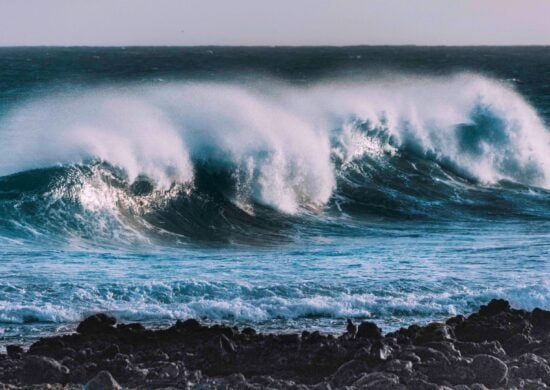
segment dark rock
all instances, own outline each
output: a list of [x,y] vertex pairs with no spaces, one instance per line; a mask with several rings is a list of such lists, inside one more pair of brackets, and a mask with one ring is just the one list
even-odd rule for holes
[[449,360],[446,355],[442,352],[438,350],[428,347],[420,347],[416,346],[411,348],[411,352],[420,357],[423,362],[433,360],[431,361],[436,361],[446,363],[444,364],[449,364]]
[[194,319],[189,319],[185,321],[182,321],[178,320],[175,325],[176,329],[180,330],[189,331],[198,331],[202,329],[202,327],[198,321]]
[[367,338],[378,339],[382,338],[382,333],[380,329],[376,324],[372,322],[364,321],[359,325],[356,336],[358,338]]
[[86,390],[119,390],[122,388],[113,377],[109,371],[101,371],[91,379],[86,385]]
[[532,353],[527,353],[520,356],[518,360],[518,368],[514,370],[514,376],[519,377],[523,379],[540,379],[547,383],[550,383],[550,367],[547,361],[543,358]]
[[355,382],[353,384],[354,387],[359,388],[365,388],[373,390],[406,390],[407,388],[404,384],[399,383],[399,379],[396,375],[383,373],[375,373],[378,374],[383,374],[381,375],[376,375],[368,374],[360,378]]
[[453,330],[448,325],[439,323],[432,323],[422,328],[418,331],[414,340],[416,344],[421,344],[429,342],[442,341],[446,341],[454,339]]
[[61,350],[59,355],[64,357],[74,359],[77,357],[77,353],[73,348],[68,347],[61,349]]
[[453,357],[457,358],[461,357],[461,351],[457,350],[454,344],[450,342],[429,342],[422,345],[425,347],[431,348],[439,351],[445,354],[445,356],[449,358]]
[[461,364],[451,364],[447,361],[431,360],[422,363],[419,367],[419,372],[422,372],[428,378],[430,382],[434,382],[440,384],[447,383],[455,385],[458,384],[470,384],[474,382],[476,377],[473,370],[466,366],[466,362],[461,362]]
[[530,336],[522,334],[516,334],[511,337],[503,342],[503,347],[507,354],[514,356],[520,355],[530,350],[532,346],[533,340]]
[[13,358],[19,358],[24,352],[23,348],[21,346],[17,345],[7,345],[6,348],[6,350],[8,357]]
[[513,314],[508,313],[504,313],[504,316],[498,315],[487,317],[473,315],[466,321],[457,325],[454,330],[456,337],[459,341],[471,341],[475,342],[492,341],[504,341],[517,334],[524,334],[528,335],[532,326],[527,320]]
[[341,365],[331,377],[331,381],[336,387],[340,387],[346,385],[351,385],[356,379],[360,373],[365,372],[368,366],[367,366],[366,362],[358,360],[351,360]]
[[100,352],[99,356],[104,359],[109,359],[115,357],[119,352],[120,354],[120,349],[118,345],[116,344],[111,344],[111,345],[107,347],[102,351]]
[[488,305],[482,305],[479,311],[479,316],[492,316],[500,313],[506,311],[510,311],[510,305],[508,301],[501,299],[492,299]]
[[392,347],[387,343],[381,340],[376,342],[371,346],[370,357],[376,361],[385,361],[391,358],[394,351]]
[[532,312],[531,316],[533,325],[537,328],[539,328],[542,330],[550,330],[550,311],[543,310],[538,308],[535,308]]
[[399,379],[397,375],[380,372],[375,372],[373,373],[366,373],[360,376],[357,380],[353,382],[353,387],[364,388],[371,388],[372,385],[376,383],[380,384],[381,383],[386,383],[392,385],[399,384]]
[[415,364],[421,363],[421,358],[413,352],[409,351],[403,351],[405,352],[401,352],[398,356],[399,359],[409,361]]
[[98,313],[88,317],[80,323],[76,329],[78,333],[85,334],[91,334],[103,332],[107,330],[113,329],[113,327],[116,323],[116,319],[113,317],[103,313]]
[[252,336],[256,335],[256,330],[252,329],[254,328],[246,327],[240,332],[243,334],[248,336]]
[[484,385],[479,383],[475,383],[470,386],[470,389],[473,390],[490,390]]
[[464,316],[462,315],[457,315],[457,316],[449,318],[445,323],[450,326],[455,326],[465,321],[466,320]]
[[[350,386],[378,389],[445,389],[524,388],[546,388],[550,381],[550,333],[546,326],[548,312],[539,309],[531,312],[513,309],[499,301],[494,301],[469,317],[456,316],[443,323],[435,323],[425,326],[412,325],[383,336],[376,324],[364,322],[355,338],[348,332],[340,337],[305,331],[301,334],[259,334],[251,328],[239,329],[222,325],[202,326],[195,320],[179,321],[168,329],[146,329],[139,324],[117,324],[99,315],[88,318],[79,326],[79,333],[41,339],[32,345],[27,353],[0,355],[0,382],[19,386],[26,383],[63,383],[75,383],[78,388],[105,369],[122,385],[129,388],[193,388],[300,389],[315,388],[325,390]],[[113,384],[102,374],[108,385]]]
[[347,319],[346,329],[347,335],[348,333],[351,337],[355,337],[355,336],[357,332],[357,326],[350,320],[352,319]]
[[145,327],[142,324],[138,323],[130,323],[128,324],[119,324],[117,325],[117,329],[124,331],[135,333],[139,333],[145,331]]
[[64,381],[65,375],[69,373],[68,367],[63,366],[57,361],[51,358],[40,356],[30,355],[25,357],[22,376],[22,380],[26,383],[30,384],[49,383],[60,383]]
[[237,350],[235,344],[225,335],[223,334],[219,336],[219,345],[221,350],[227,353],[233,353]]
[[279,340],[282,344],[293,345],[291,344],[296,344],[300,342],[300,337],[296,334],[283,334],[279,335]]
[[506,353],[499,342],[495,341],[487,342],[454,342],[453,345],[460,351],[462,355],[469,356],[473,356],[481,354],[485,354],[490,355],[501,358],[506,356]]
[[508,373],[508,369],[506,365],[502,360],[490,355],[476,355],[471,363],[471,367],[475,374],[477,381],[488,386],[496,386],[503,383],[507,377]]
[[[442,390],[442,386],[438,385],[434,383],[428,382],[422,379],[416,378],[413,378],[406,380],[406,384],[409,389],[422,390]],[[469,388],[466,389],[469,390]]]
[[403,377],[411,376],[413,368],[412,362],[398,359],[393,359],[384,364],[384,371],[396,374],[397,375],[402,378]]

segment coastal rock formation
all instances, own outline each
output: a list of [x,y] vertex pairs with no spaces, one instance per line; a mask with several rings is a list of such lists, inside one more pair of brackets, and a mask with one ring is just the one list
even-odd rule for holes
[[504,300],[494,300],[469,317],[455,316],[442,323],[434,323],[423,326],[413,325],[385,335],[374,323],[365,322],[353,329],[348,322],[347,331],[338,337],[305,331],[301,334],[261,334],[250,328],[242,329],[219,325],[203,326],[195,320],[178,321],[172,327],[156,330],[145,329],[141,324],[117,324],[114,318],[105,314],[97,314],[85,319],[74,334],[40,339],[25,351],[15,346],[8,347],[6,355],[0,355],[0,388],[25,388],[48,383],[54,388],[75,389],[85,384],[88,389],[148,388],[255,389],[313,389],[317,390],[366,388],[379,389],[543,389],[550,386],[550,312],[538,309],[531,312],[513,309]]

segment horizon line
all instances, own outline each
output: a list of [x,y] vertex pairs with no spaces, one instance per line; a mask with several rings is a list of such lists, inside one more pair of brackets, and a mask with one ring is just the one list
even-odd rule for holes
[[232,44],[228,45],[216,44],[180,45],[159,45],[137,44],[124,45],[120,44],[112,45],[52,45],[47,44],[17,45],[0,45],[0,48],[91,48],[156,48],[210,48],[214,47],[221,48],[310,48],[321,48],[325,47],[338,48],[367,47],[450,47],[462,48],[469,47],[550,47],[550,43],[546,44],[455,44],[448,45],[444,44],[360,44],[338,45],[327,44],[325,45],[294,45],[290,44],[286,45],[236,45]]

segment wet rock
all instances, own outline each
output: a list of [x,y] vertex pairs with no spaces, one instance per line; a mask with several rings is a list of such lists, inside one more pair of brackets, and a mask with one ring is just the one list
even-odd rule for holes
[[78,333],[85,334],[89,334],[100,333],[112,329],[116,323],[116,319],[113,317],[103,313],[98,313],[88,317],[80,323],[76,329]]
[[22,347],[18,345],[7,345],[6,348],[6,350],[8,357],[13,358],[18,358],[22,355],[24,351]]
[[179,330],[197,331],[202,329],[202,327],[198,321],[194,319],[190,319],[183,321],[179,320],[176,322],[175,327]]
[[352,338],[354,338],[357,332],[357,326],[350,320],[352,319],[347,319],[346,327],[346,331],[348,335]]
[[438,323],[432,323],[424,327],[419,330],[415,338],[415,344],[423,344],[429,342],[445,341],[454,339],[453,331],[449,325]]
[[85,386],[85,390],[118,390],[123,389],[112,376],[109,371],[101,371],[91,379]]
[[454,330],[456,337],[459,341],[479,342],[490,341],[504,341],[517,334],[529,334],[532,325],[526,320],[516,316],[506,313],[507,319],[500,316],[488,317],[473,315],[466,321],[457,325]]
[[[419,389],[526,388],[541,389],[550,384],[550,332],[545,328],[547,312],[540,310],[529,312],[509,308],[505,302],[491,302],[479,312],[466,317],[456,316],[443,323],[435,323],[425,326],[412,325],[384,336],[374,323],[363,323],[358,337],[324,335],[317,332],[297,334],[260,334],[250,328],[241,330],[222,325],[202,326],[195,320],[179,321],[171,328],[152,330],[137,324],[114,324],[114,319],[105,321],[98,314],[80,324],[80,333],[42,339],[32,345],[21,357],[0,355],[0,381],[16,385],[22,383],[73,383],[81,385],[105,369],[122,385],[129,388],[199,388],[294,389],[364,387],[371,389]],[[39,358],[42,369],[31,368],[29,361]]]
[[466,321],[466,318],[462,315],[457,315],[457,316],[449,318],[445,323],[450,326],[455,326]]
[[64,381],[65,375],[69,373],[68,367],[63,366],[57,361],[51,358],[40,356],[30,355],[25,357],[22,375],[22,380],[26,383],[30,384],[47,383],[60,383]]
[[257,332],[253,328],[247,327],[240,332],[244,335],[248,336],[252,336],[256,335]]
[[359,326],[357,330],[356,337],[359,338],[367,338],[378,339],[382,338],[382,333],[380,329],[376,324],[372,322],[364,321]]
[[488,305],[482,305],[478,312],[480,316],[492,316],[498,314],[502,312],[509,311],[511,307],[508,301],[501,299],[492,299]]
[[506,365],[502,360],[490,355],[476,355],[471,363],[471,367],[475,374],[477,381],[488,386],[496,386],[503,383],[507,377],[508,373],[508,369]]
[[531,316],[532,322],[534,327],[539,330],[544,331],[550,330],[550,311],[544,310],[537,308],[536,308],[532,311]]
[[146,330],[144,326],[142,324],[138,323],[131,323],[127,324],[119,324],[117,325],[117,329],[123,331],[133,333],[138,333],[142,332]]

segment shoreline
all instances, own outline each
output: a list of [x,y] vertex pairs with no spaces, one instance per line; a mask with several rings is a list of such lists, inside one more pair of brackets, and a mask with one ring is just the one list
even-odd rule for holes
[[423,326],[415,325],[385,334],[372,322],[353,323],[338,336],[316,332],[261,334],[250,328],[239,328],[222,325],[203,326],[196,320],[177,321],[173,326],[160,329],[147,329],[140,323],[116,324],[116,319],[101,313],[90,316],[80,323],[75,333],[42,338],[27,349],[13,345],[6,347],[7,354],[0,354],[0,388],[44,388],[48,383],[52,389],[81,389],[84,384],[88,390],[116,388],[158,388],[245,389],[284,388],[325,390],[342,388],[403,389],[455,389],[459,390],[493,388],[543,389],[550,386],[550,311],[536,309],[529,311],[512,309],[506,300],[493,300],[468,317],[458,316]]

